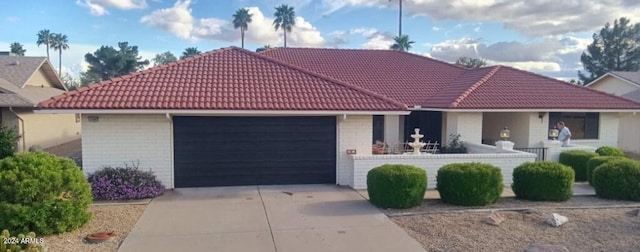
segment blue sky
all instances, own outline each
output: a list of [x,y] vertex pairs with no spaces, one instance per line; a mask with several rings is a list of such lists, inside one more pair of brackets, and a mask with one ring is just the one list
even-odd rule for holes
[[[398,32],[398,0],[217,0],[22,0],[18,1],[4,1],[0,13],[0,50],[9,50],[9,43],[18,42],[25,46],[27,56],[46,56],[45,48],[35,46],[36,33],[43,28],[69,36],[70,49],[62,53],[63,71],[76,75],[86,67],[83,58],[84,54],[93,52],[102,45],[116,46],[120,40],[138,46],[142,57],[150,59],[157,53],[169,51],[178,56],[187,47],[195,46],[203,52],[232,45],[240,46],[239,30],[234,30],[230,23],[231,16],[237,9],[247,7],[254,16],[246,36],[246,48],[252,50],[263,45],[282,46],[282,32],[276,32],[272,26],[274,7],[284,3],[294,6],[297,14],[297,23],[288,39],[288,46],[312,47],[383,49],[388,47]],[[558,78],[568,79],[575,78],[580,66],[579,55],[591,41],[591,35],[606,23],[623,16],[631,18],[632,22],[640,22],[640,0],[602,0],[597,2],[586,0],[561,1],[539,0],[403,0],[403,34],[408,34],[415,43],[410,52],[451,62],[461,56],[480,57],[492,64],[504,64]],[[57,52],[51,52],[51,62],[58,66]]]

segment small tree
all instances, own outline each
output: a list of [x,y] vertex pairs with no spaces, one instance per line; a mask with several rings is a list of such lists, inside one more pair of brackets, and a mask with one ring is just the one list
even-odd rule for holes
[[18,139],[18,135],[15,129],[8,128],[8,127],[4,125],[0,125],[0,159],[2,159],[6,157],[11,156],[15,153],[16,149],[16,140]]
[[15,42],[10,45],[10,49],[11,53],[13,53],[20,56],[24,56],[26,51],[23,47],[23,45],[18,42]]
[[166,51],[166,52],[158,54],[156,54],[154,58],[151,60],[154,62],[154,66],[157,66],[167,64],[172,62],[177,61],[177,57],[170,52],[171,51]]
[[486,61],[483,59],[477,58],[473,58],[464,56],[459,58],[455,61],[455,65],[461,66],[466,68],[473,69],[479,68],[483,67],[487,65]]
[[638,71],[640,68],[640,23],[632,24],[629,19],[623,17],[614,21],[613,28],[608,22],[599,32],[593,34],[593,41],[581,55],[581,61],[584,67],[585,72],[578,71],[579,78],[583,83],[587,84],[594,80],[611,71]]

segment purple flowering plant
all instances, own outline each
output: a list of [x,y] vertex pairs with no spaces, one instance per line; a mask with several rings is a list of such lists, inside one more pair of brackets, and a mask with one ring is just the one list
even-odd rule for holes
[[137,163],[130,165],[125,163],[124,167],[115,167],[106,166],[88,176],[88,180],[91,185],[93,195],[95,200],[125,200],[151,198],[159,196],[163,194],[165,190],[164,185],[159,181],[151,170],[147,171],[140,170]]

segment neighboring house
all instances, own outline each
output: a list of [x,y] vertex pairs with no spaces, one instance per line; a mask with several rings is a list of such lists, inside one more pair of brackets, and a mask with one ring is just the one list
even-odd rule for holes
[[71,91],[40,104],[41,113],[83,113],[83,169],[88,173],[107,165],[121,165],[125,162],[138,162],[143,169],[152,169],[168,188],[204,186],[270,184],[333,183],[352,186],[355,180],[361,181],[366,174],[355,174],[353,155],[372,155],[372,142],[377,139],[392,143],[404,142],[416,126],[426,135],[425,140],[446,141],[450,134],[460,134],[464,141],[475,144],[495,139],[504,126],[508,126],[517,146],[540,146],[547,138],[547,132],[555,119],[565,119],[574,132],[575,141],[596,146],[617,142],[618,114],[632,111],[640,112],[640,104],[611,95],[509,67],[498,66],[471,70],[409,53],[384,50],[299,49],[292,48],[267,50],[260,54],[233,47],[214,51]]
[[[587,87],[620,96],[640,103],[640,72],[628,72],[614,71],[608,73],[586,85]],[[619,140],[618,144],[620,148],[631,152],[640,153],[640,113],[633,113],[629,114],[620,115]]]
[[17,141],[17,151],[25,151],[34,146],[45,148],[68,142],[79,138],[81,129],[79,119],[73,114],[35,114],[34,111],[38,103],[62,94],[67,90],[49,61],[44,57],[30,57],[7,55],[0,55],[0,118],[2,124],[17,131],[20,137]]

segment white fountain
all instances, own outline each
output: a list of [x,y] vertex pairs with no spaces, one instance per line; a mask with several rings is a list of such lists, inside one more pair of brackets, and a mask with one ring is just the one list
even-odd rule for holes
[[411,135],[411,136],[414,140],[414,141],[409,143],[408,145],[413,148],[413,150],[412,154],[416,155],[420,155],[421,154],[420,149],[424,147],[427,144],[419,140],[425,136],[419,133],[420,129],[419,128],[415,128],[414,131],[416,133]]

